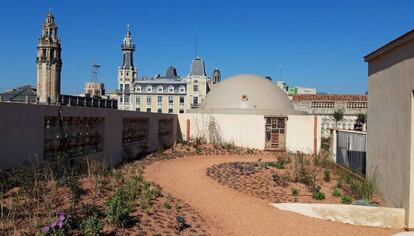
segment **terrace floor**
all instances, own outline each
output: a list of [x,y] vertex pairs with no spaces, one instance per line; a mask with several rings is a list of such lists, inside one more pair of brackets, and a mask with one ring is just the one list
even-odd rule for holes
[[145,168],[145,176],[150,180],[158,184],[167,192],[187,203],[205,219],[208,233],[212,235],[331,235],[391,235],[402,230],[394,229],[387,229],[371,227],[357,226],[316,219],[289,212],[281,211],[269,205],[269,202],[229,188],[215,181],[207,175],[207,168],[220,163],[240,161],[246,162],[251,161],[256,161],[261,157],[263,161],[274,160],[274,156],[196,156],[170,160],[154,162]]

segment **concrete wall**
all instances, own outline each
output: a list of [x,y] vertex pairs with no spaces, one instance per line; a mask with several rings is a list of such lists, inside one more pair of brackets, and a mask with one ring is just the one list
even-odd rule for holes
[[[218,133],[221,138],[226,142],[233,142],[237,146],[250,148],[254,148],[262,150],[265,148],[265,117],[261,115],[229,114],[210,114],[189,113],[178,115],[179,122],[184,141],[186,139],[187,129],[187,120],[189,120],[190,126],[190,137],[204,137],[207,141],[211,139],[211,134]],[[298,152],[313,153],[316,146],[316,152],[320,150],[321,126],[321,119],[316,117],[316,124],[313,116],[303,115],[288,116],[286,131],[286,145],[287,151]],[[218,132],[214,131],[211,127],[212,122],[214,122]]]
[[408,227],[414,228],[414,201],[413,197],[414,185],[414,169],[413,154],[414,150],[413,127],[413,101],[414,79],[414,41],[412,40],[404,44],[395,48],[391,51],[385,53],[370,61],[369,65],[368,94],[369,92],[368,107],[368,135],[367,140],[368,144],[367,151],[367,172],[372,175],[376,169],[378,179],[378,183],[389,205],[395,207],[403,207],[406,211],[406,223]]
[[[0,168],[5,169],[18,167],[25,161],[31,161],[35,157],[43,161],[45,137],[45,117],[50,116],[58,116],[59,106],[38,105],[11,103],[0,103]],[[61,107],[63,117],[102,117],[104,121],[102,151],[103,152],[97,153],[101,157],[114,162],[119,162],[122,158],[124,154],[124,147],[122,142],[123,122],[123,118],[130,117],[149,118],[149,129],[147,141],[148,151],[153,151],[157,150],[159,146],[158,125],[159,120],[167,118],[173,120],[173,124],[171,138],[171,143],[175,142],[180,132],[176,115],[122,111],[107,109],[63,106]]]
[[321,141],[321,116],[305,115],[292,115],[288,116],[287,125],[287,136],[286,138],[287,150],[293,152],[314,153],[318,153],[320,149]]

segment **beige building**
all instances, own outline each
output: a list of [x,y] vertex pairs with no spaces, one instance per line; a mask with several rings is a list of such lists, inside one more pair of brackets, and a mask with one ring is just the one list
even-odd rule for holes
[[[193,60],[191,65],[190,72],[186,77],[179,77],[177,71],[172,65],[168,68],[165,76],[156,76],[152,78],[146,78],[138,79],[138,72],[133,62],[133,53],[135,50],[135,45],[132,38],[130,29],[128,29],[122,45],[123,59],[122,64],[119,68],[118,73],[118,88],[115,93],[110,93],[110,96],[118,99],[118,109],[123,110],[178,114],[179,113],[185,113],[188,109],[196,108],[201,104],[209,89],[210,79],[206,74],[204,61],[198,57]],[[221,79],[220,71],[216,69],[213,74],[214,78],[213,84],[218,83]]]
[[61,49],[60,40],[57,36],[57,28],[54,17],[51,13],[49,13],[42,27],[42,32],[38,42],[36,62],[37,64],[37,95],[40,103],[56,104],[60,98],[60,85],[62,61],[61,56]]
[[379,186],[390,206],[404,208],[406,213],[406,227],[414,229],[414,95],[414,29],[364,57],[368,64],[368,89],[369,95],[368,108],[367,172],[372,175],[376,171]]

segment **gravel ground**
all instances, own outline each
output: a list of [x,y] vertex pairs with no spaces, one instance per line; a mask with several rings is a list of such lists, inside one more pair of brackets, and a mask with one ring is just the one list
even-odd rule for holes
[[[219,163],[241,161],[257,161],[259,156],[251,157],[243,156],[199,156],[155,162],[145,168],[145,174],[148,179],[157,183],[167,192],[189,204],[193,208],[206,220],[207,233],[214,235],[327,235],[350,235],[354,236],[365,235],[391,235],[400,231],[395,229],[385,229],[372,227],[356,226],[316,219],[293,213],[278,210],[268,205],[267,201],[250,196],[217,183],[206,174],[207,168]],[[273,156],[260,156],[264,160],[274,160]]]

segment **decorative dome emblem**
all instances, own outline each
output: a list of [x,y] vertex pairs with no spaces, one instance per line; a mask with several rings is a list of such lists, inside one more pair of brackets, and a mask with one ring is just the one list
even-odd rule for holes
[[241,98],[242,101],[248,101],[248,96],[246,95],[242,95]]

